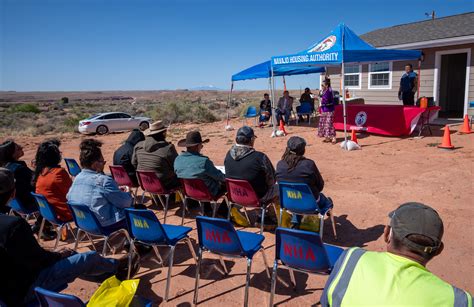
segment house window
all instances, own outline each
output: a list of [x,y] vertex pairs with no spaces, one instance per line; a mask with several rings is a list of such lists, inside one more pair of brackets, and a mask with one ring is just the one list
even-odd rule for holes
[[361,89],[361,65],[345,65],[344,70],[344,84],[347,89]]
[[392,62],[381,62],[377,63],[369,64],[369,76],[368,89],[392,89]]

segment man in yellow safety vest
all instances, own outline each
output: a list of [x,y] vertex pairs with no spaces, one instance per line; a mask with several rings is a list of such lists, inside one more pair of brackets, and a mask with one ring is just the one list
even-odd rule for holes
[[427,270],[425,266],[434,257],[440,254],[443,249],[442,237],[444,230],[443,223],[437,212],[430,207],[420,203],[404,203],[389,215],[391,223],[384,228],[384,239],[387,244],[387,252],[373,252],[358,248],[351,248],[346,250],[337,261],[324,289],[321,299],[322,306],[463,306],[473,307],[472,298],[470,294],[447,283]]

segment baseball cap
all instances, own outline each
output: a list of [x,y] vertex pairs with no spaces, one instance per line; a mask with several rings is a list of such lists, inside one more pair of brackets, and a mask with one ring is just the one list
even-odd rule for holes
[[298,136],[291,136],[287,142],[287,146],[290,150],[296,154],[303,154],[306,145],[306,141],[302,138]]
[[6,193],[14,189],[15,185],[15,180],[13,172],[6,168],[0,168],[0,194]]
[[[423,204],[415,202],[409,202],[402,205],[395,210],[389,213],[389,217],[391,218],[390,225],[395,236],[401,240],[404,245],[416,251],[428,254],[432,254],[438,250],[441,244],[441,240],[444,232],[443,222],[437,212],[432,208]],[[412,234],[416,234],[425,236],[429,238],[434,242],[434,246],[423,246],[408,239],[407,237]]]
[[246,137],[244,138],[250,139],[254,137],[256,138],[256,134],[255,136],[254,131],[251,127],[247,126],[242,126],[242,127],[238,129],[236,136],[237,137],[241,136],[242,137]]

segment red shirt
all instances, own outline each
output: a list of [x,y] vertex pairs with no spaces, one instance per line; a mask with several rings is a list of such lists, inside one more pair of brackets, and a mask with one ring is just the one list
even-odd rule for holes
[[56,167],[58,168],[44,169],[41,175],[37,178],[36,187],[36,193],[44,195],[49,203],[53,206],[58,218],[63,221],[72,219],[72,215],[67,205],[67,201],[66,196],[72,183],[70,176],[64,168]]

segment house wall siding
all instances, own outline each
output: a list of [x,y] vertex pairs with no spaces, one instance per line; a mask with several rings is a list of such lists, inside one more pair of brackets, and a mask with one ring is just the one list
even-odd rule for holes
[[[366,104],[389,104],[402,105],[402,102],[398,100],[398,91],[400,79],[404,71],[404,67],[406,63],[411,63],[418,74],[418,61],[399,61],[392,64],[392,89],[368,89],[369,80],[368,69],[370,64],[362,64],[362,71],[361,90],[349,89],[351,96],[364,97]],[[436,52],[441,51],[459,49],[471,49],[470,73],[469,84],[468,101],[474,101],[474,44],[465,44],[463,45],[457,45],[433,48],[422,49],[424,56],[424,60],[421,65],[420,92],[420,96],[433,97],[434,79],[435,64]],[[340,68],[329,67],[328,71],[333,89],[341,92],[340,87],[341,83],[340,72]]]

